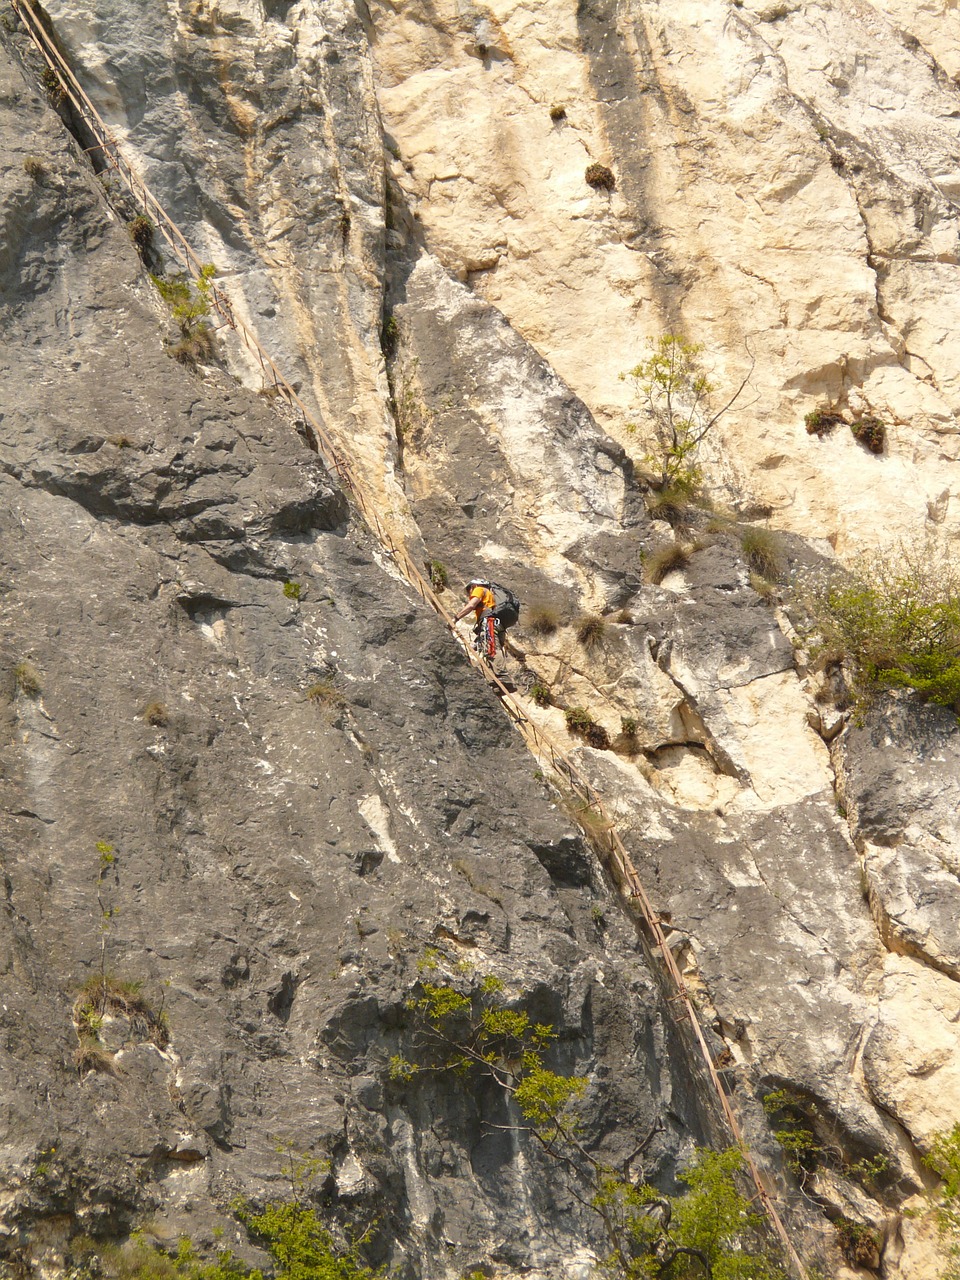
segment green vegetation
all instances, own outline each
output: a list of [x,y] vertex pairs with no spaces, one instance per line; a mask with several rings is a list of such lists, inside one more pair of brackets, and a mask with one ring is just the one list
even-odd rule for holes
[[108,973],[98,973],[86,981],[73,1005],[73,1020],[78,1042],[74,1063],[81,1079],[92,1070],[114,1074],[114,1055],[103,1043],[101,1035],[106,1019],[113,1017],[121,1017],[138,1022],[143,1029],[144,1037],[163,1050],[169,1042],[169,1023],[164,1009],[155,1010],[142,994],[143,982],[121,980]]
[[837,1233],[839,1246],[845,1259],[851,1266],[865,1267],[875,1271],[879,1265],[882,1239],[879,1233],[867,1226],[842,1215],[833,1224]]
[[38,698],[42,691],[42,685],[39,673],[33,663],[25,659],[18,662],[14,668],[14,678],[18,689],[25,696],[32,699]]
[[960,1280],[960,1123],[956,1123],[948,1133],[940,1133],[934,1136],[930,1151],[923,1161],[942,1179],[937,1210],[938,1226],[950,1260],[941,1280]]
[[553,701],[552,695],[549,687],[541,683],[537,682],[531,686],[529,693],[531,698],[538,706],[545,707],[552,705]]
[[561,105],[555,104],[550,107],[549,114],[550,119],[555,123],[566,119],[566,109]]
[[390,312],[385,315],[381,329],[381,348],[385,357],[389,360],[396,355],[400,337],[400,325],[394,313]]
[[302,599],[302,589],[301,584],[295,581],[285,581],[283,585],[283,593],[286,598],[298,602]]
[[606,730],[594,720],[587,710],[583,707],[575,706],[566,709],[564,713],[567,728],[569,732],[583,738],[590,745],[599,749],[606,749],[610,747],[610,738]]
[[774,1136],[784,1152],[787,1166],[803,1187],[820,1165],[824,1151],[814,1132],[811,1120],[817,1116],[816,1106],[811,1102],[805,1102],[789,1090],[781,1089],[764,1095],[763,1106],[773,1126]]
[[774,531],[758,526],[750,525],[742,530],[740,539],[742,551],[751,569],[768,581],[775,582],[782,578],[786,568],[786,549],[782,537]]
[[259,1211],[242,1204],[233,1206],[234,1215],[243,1223],[252,1241],[267,1251],[271,1262],[266,1271],[247,1266],[229,1250],[221,1250],[213,1261],[202,1260],[188,1237],[182,1237],[176,1250],[167,1251],[148,1241],[143,1234],[135,1234],[126,1246],[102,1248],[91,1246],[88,1251],[96,1257],[97,1273],[111,1280],[263,1280],[265,1274],[276,1280],[377,1280],[381,1273],[367,1267],[358,1254],[362,1240],[346,1245],[339,1244],[317,1216],[316,1211],[298,1202],[272,1201]]
[[855,670],[855,690],[862,704],[870,701],[881,689],[911,688],[924,700],[960,711],[960,570],[944,550],[928,542],[923,548],[890,550],[862,558],[849,572],[837,571],[798,579],[793,595],[809,617],[808,638],[813,640],[815,651],[836,661],[848,658]]
[[808,434],[815,434],[821,437],[831,431],[837,425],[844,422],[842,415],[829,409],[818,408],[805,415],[804,421]]
[[[749,380],[749,372],[731,398],[717,409],[712,404],[714,389],[701,366],[702,346],[675,335],[665,334],[651,344],[651,355],[620,377],[632,379],[646,420],[651,451],[645,460],[653,469],[653,487],[660,492],[672,490],[675,502],[684,497],[688,504],[697,497],[702,486],[702,474],[697,462],[700,446],[719,420],[735,403]],[[628,430],[637,430],[637,424],[630,424]]]
[[885,426],[880,419],[872,415],[865,415],[851,424],[851,431],[857,441],[862,444],[871,452],[875,454],[882,454],[885,446],[886,434]]
[[588,711],[584,707],[574,706],[566,709],[564,713],[567,729],[572,733],[584,733],[594,722]]
[[168,344],[168,352],[179,362],[193,367],[216,354],[216,339],[212,329],[205,319],[209,314],[215,268],[211,263],[201,266],[199,275],[193,280],[184,276],[169,279],[151,274],[150,278],[161,296],[171,309],[171,314],[182,332],[179,343]]
[[621,716],[621,732],[624,737],[635,739],[637,736],[639,727],[637,719],[633,717]]
[[440,561],[436,559],[432,559],[426,562],[426,567],[428,572],[430,583],[434,590],[438,592],[444,590],[448,586],[449,576],[445,565]]
[[[412,1016],[408,1055],[394,1055],[390,1072],[398,1087],[408,1087],[422,1072],[448,1072],[463,1079],[465,1089],[476,1095],[476,1080],[484,1078],[496,1084],[521,1121],[520,1130],[550,1160],[555,1177],[584,1209],[596,1215],[608,1247],[599,1271],[616,1280],[782,1280],[783,1272],[771,1258],[763,1220],[737,1186],[743,1163],[739,1151],[698,1151],[680,1177],[689,1190],[678,1196],[663,1195],[641,1177],[634,1181],[626,1170],[609,1167],[592,1152],[575,1115],[588,1087],[585,1077],[560,1075],[547,1064],[557,1034],[552,1025],[535,1022],[498,976],[458,972],[438,981],[445,959],[434,951],[428,981],[422,975],[406,1005]],[[600,928],[603,911],[593,917]]]

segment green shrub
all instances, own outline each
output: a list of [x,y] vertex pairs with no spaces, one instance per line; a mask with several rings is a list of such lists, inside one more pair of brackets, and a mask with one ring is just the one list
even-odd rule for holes
[[586,649],[592,649],[601,643],[606,633],[607,625],[605,621],[601,616],[593,614],[580,616],[576,624],[575,631],[578,642]]
[[435,591],[442,591],[448,586],[448,572],[444,564],[440,560],[433,559],[426,562],[430,583]]
[[381,329],[381,346],[384,356],[388,359],[392,359],[396,354],[400,338],[400,327],[396,316],[391,312],[384,317]]
[[179,363],[194,367],[215,355],[217,349],[214,331],[204,319],[210,312],[210,301],[215,269],[212,264],[204,264],[195,280],[183,275],[169,279],[153,274],[149,277],[167,304],[182,333],[180,341],[167,347],[168,351]]
[[840,1249],[845,1259],[851,1266],[869,1268],[872,1272],[879,1266],[882,1241],[881,1235],[871,1228],[842,1215],[834,1221]]
[[804,1101],[789,1090],[780,1089],[763,1096],[763,1107],[771,1121],[775,1138],[783,1150],[788,1167],[801,1184],[805,1185],[821,1163],[823,1149],[814,1132],[811,1117],[816,1117],[817,1111],[815,1104]]
[[[688,500],[702,489],[702,476],[697,462],[700,446],[720,419],[734,404],[746,386],[753,366],[731,398],[717,408],[713,399],[715,389],[702,368],[702,346],[672,334],[664,334],[651,343],[651,352],[648,358],[620,376],[631,380],[636,388],[647,423],[651,449],[645,461],[655,469],[654,487],[662,491],[672,486],[686,491]],[[628,424],[628,430],[638,430],[637,424]]]
[[639,728],[637,718],[624,716],[621,719],[621,733],[627,738],[636,738]]
[[871,452],[875,454],[882,454],[884,450],[886,437],[885,427],[881,420],[872,415],[865,415],[851,424],[851,431],[857,441],[862,444]]
[[286,598],[298,602],[302,599],[302,589],[301,584],[295,581],[289,580],[284,582],[283,587],[283,593]]
[[937,1212],[938,1222],[941,1232],[952,1244],[951,1251],[956,1257],[960,1251],[960,1123],[956,1123],[949,1133],[939,1133],[934,1136],[930,1151],[924,1158],[924,1163],[936,1173],[942,1181],[940,1189],[940,1201]]
[[[244,1225],[251,1238],[269,1253],[272,1264],[266,1273],[278,1280],[377,1280],[381,1273],[373,1271],[361,1261],[358,1244],[340,1246],[317,1216],[316,1211],[300,1203],[272,1201],[259,1211],[244,1205],[235,1205],[233,1212]],[[261,1269],[250,1268],[228,1250],[221,1250],[213,1261],[204,1261],[188,1237],[182,1237],[174,1251],[168,1251],[148,1242],[142,1234],[135,1233],[123,1247],[103,1247],[95,1250],[99,1260],[96,1273],[114,1280],[264,1280]]]
[[564,713],[567,728],[571,733],[580,734],[585,733],[588,728],[595,723],[587,710],[583,707],[575,706],[566,709]]
[[529,691],[530,697],[538,706],[545,707],[552,705],[553,701],[552,695],[548,686],[538,682],[532,685]]
[[748,526],[741,533],[741,548],[748,563],[753,570],[769,581],[777,581],[782,578],[786,568],[786,549],[782,538],[774,531],[758,526]]
[[854,665],[857,694],[866,702],[881,689],[910,688],[925,700],[960,710],[960,571],[944,550],[931,543],[919,550],[890,550],[862,558],[849,572],[839,571],[802,578],[794,585],[794,597],[810,618],[808,637],[818,637],[819,648],[839,657],[847,657]]

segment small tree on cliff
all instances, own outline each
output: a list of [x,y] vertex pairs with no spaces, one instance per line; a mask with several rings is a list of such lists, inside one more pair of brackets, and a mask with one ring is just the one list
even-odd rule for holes
[[[702,477],[697,461],[700,445],[745,389],[753,370],[753,364],[734,394],[717,408],[714,401],[715,390],[702,366],[703,347],[676,335],[664,334],[651,343],[651,354],[620,377],[632,379],[637,392],[651,444],[651,451],[645,460],[653,469],[655,487],[660,490],[671,488],[689,495],[700,489]],[[633,423],[627,428],[632,431],[641,430],[641,424]]]
[[421,979],[405,1006],[412,1015],[407,1053],[391,1059],[392,1079],[406,1084],[422,1073],[451,1073],[471,1089],[470,1077],[490,1080],[501,1090],[513,1114],[505,1125],[488,1125],[524,1134],[548,1156],[570,1195],[599,1219],[607,1245],[599,1270],[611,1280],[783,1280],[783,1271],[769,1258],[763,1220],[736,1185],[743,1161],[736,1148],[721,1152],[697,1151],[691,1164],[678,1176],[690,1189],[681,1196],[664,1195],[644,1180],[629,1177],[629,1168],[659,1129],[658,1125],[640,1141],[624,1165],[614,1168],[590,1149],[575,1113],[588,1085],[586,1077],[560,1075],[548,1067],[548,1055],[557,1035],[552,1025],[535,1022],[494,975],[465,974],[461,968],[445,981],[439,974],[444,957],[432,950],[421,964]]

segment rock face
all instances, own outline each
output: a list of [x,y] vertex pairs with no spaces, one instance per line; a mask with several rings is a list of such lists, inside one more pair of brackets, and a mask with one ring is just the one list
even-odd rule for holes
[[[151,8],[118,0],[58,0],[46,8],[59,42],[119,142],[222,283],[231,302],[350,459],[386,526],[453,588],[479,571],[514,587],[526,606],[504,668],[532,721],[562,742],[601,791],[658,911],[746,1130],[806,1259],[844,1276],[832,1223],[848,1217],[872,1232],[871,1270],[889,1280],[934,1280],[944,1266],[928,1213],[901,1215],[934,1180],[921,1157],[957,1117],[958,732],[955,717],[896,695],[854,719],[831,709],[758,574],[750,536],[762,519],[779,527],[775,573],[926,528],[956,538],[959,328],[949,298],[957,270],[960,151],[956,9],[933,6],[569,0],[554,4],[222,3]],[[447,971],[493,972],[558,1031],[555,1065],[589,1079],[581,1119],[593,1151],[618,1164],[650,1137],[634,1169],[669,1191],[694,1144],[724,1140],[634,930],[588,843],[444,628],[400,576],[227,328],[186,367],[170,357],[182,336],[123,225],[137,212],[114,178],[97,179],[66,105],[47,100],[36,55],[13,17],[0,26],[0,779],[2,794],[0,1267],[60,1280],[81,1232],[110,1242],[151,1220],[159,1239],[213,1248],[236,1196],[265,1199],[287,1187],[279,1144],[323,1161],[318,1194],[333,1220],[356,1227],[377,1213],[369,1257],[411,1276],[585,1276],[603,1248],[594,1222],[505,1117],[501,1098],[442,1077],[399,1084],[388,1063],[410,1043],[409,995],[429,946]],[[747,388],[707,440],[703,463],[717,509],[671,527],[643,495],[646,444],[624,372],[664,330],[705,343],[721,402],[747,376]],[[761,1102],[781,1091],[819,1154],[799,1175],[788,1167]],[[93,1059],[83,1031],[85,982],[115,983]],[[883,454],[865,452],[848,425],[872,413],[887,427]],[[840,417],[832,433],[808,434],[803,416],[820,407]],[[177,270],[157,240],[143,252],[153,271]],[[568,711],[588,715],[593,735],[567,733]],[[605,165],[614,185],[585,181],[588,164]]]

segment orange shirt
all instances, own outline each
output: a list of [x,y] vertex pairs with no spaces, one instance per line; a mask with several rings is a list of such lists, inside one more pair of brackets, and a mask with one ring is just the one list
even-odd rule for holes
[[492,591],[487,588],[476,586],[471,589],[470,596],[470,600],[480,599],[482,608],[492,610],[495,606],[495,597]]

